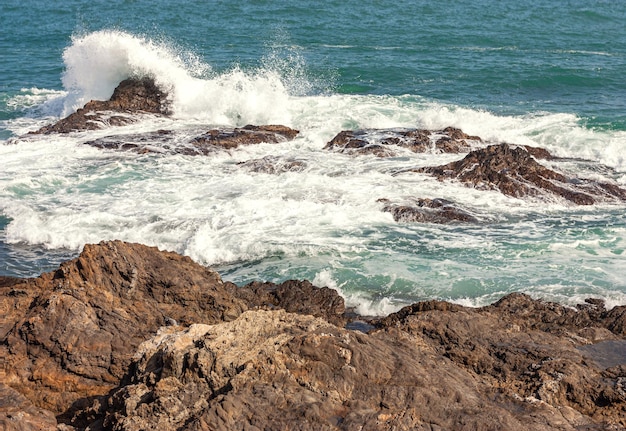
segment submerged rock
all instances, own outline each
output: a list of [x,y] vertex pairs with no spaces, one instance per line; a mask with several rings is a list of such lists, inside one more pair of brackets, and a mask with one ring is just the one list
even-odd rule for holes
[[146,114],[169,115],[169,104],[167,100],[167,94],[158,87],[152,78],[146,77],[140,79],[130,78],[122,81],[114,91],[109,101],[91,101],[74,113],[54,124],[43,127],[34,133],[39,134],[64,133],[86,130],[95,130],[107,126],[118,126],[128,124],[136,121],[134,114]]
[[551,195],[558,196],[568,201],[581,205],[588,205],[603,201],[626,201],[626,191],[614,184],[579,178],[572,178],[539,164],[526,148],[503,143],[472,151],[464,159],[440,166],[419,168],[410,171],[417,172],[429,173],[441,180],[446,179],[455,179],[479,189],[490,190],[498,190],[507,195],[517,197]]
[[323,148],[343,153],[358,154],[371,154],[381,157],[388,157],[396,155],[392,147],[401,147],[417,153],[427,152],[444,153],[457,153],[470,151],[471,147],[467,141],[481,141],[480,137],[467,135],[459,129],[449,127],[440,131],[432,131],[424,129],[410,129],[406,130],[392,129],[370,129],[351,131],[342,131]]
[[267,156],[259,159],[254,159],[238,163],[239,166],[246,168],[252,172],[276,175],[289,172],[301,172],[308,166],[305,162],[289,158],[288,160],[273,156]]
[[410,222],[433,223],[443,224],[455,222],[478,222],[477,218],[467,211],[460,208],[454,203],[445,199],[439,198],[432,199],[424,198],[418,198],[407,204],[395,204],[386,199],[377,200],[384,203],[382,210],[392,214],[395,221],[400,222]]
[[144,154],[149,153],[182,154],[187,155],[209,155],[219,151],[233,149],[243,145],[250,145],[264,143],[277,143],[284,142],[294,139],[299,132],[286,126],[276,125],[264,125],[258,126],[248,125],[241,128],[226,128],[212,129],[192,139],[187,138],[169,130],[161,130],[139,134],[125,135],[113,135],[85,142],[85,144],[99,148],[126,151],[131,151]]

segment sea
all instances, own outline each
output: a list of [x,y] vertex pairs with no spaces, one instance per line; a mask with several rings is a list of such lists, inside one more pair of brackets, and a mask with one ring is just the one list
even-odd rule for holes
[[[572,306],[591,297],[604,299],[608,307],[626,304],[626,204],[609,203],[579,206],[551,197],[516,198],[404,170],[456,161],[464,155],[400,152],[393,157],[357,156],[324,150],[324,146],[341,130],[457,127],[488,142],[538,146],[570,160],[553,167],[626,187],[626,2],[619,0],[475,0],[468,2],[445,0],[240,1],[87,0],[2,0],[0,12],[0,276],[33,277],[77,256],[85,244],[115,239],[137,242],[181,253],[219,272],[223,278],[241,285],[256,280],[305,279],[336,290],[362,314],[385,314],[419,300],[442,299],[469,306],[487,305],[513,291]],[[93,99],[107,100],[121,79],[150,75],[169,95],[172,117],[145,117],[130,125],[62,135],[33,136],[26,133],[63,118]],[[94,148],[83,142],[107,136],[140,134],[171,129],[180,143],[214,127],[239,127],[249,124],[282,124],[301,131],[294,141],[246,146],[205,156],[153,152],[144,154]],[[418,198],[445,198],[474,213],[479,222],[443,224],[396,222],[379,200],[401,201]],[[260,159],[297,161],[304,169],[272,174],[244,169],[242,162]]]

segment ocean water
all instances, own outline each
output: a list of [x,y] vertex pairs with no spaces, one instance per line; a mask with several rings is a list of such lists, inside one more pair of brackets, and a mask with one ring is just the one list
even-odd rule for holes
[[[58,4],[37,0],[4,0],[0,8],[0,275],[34,276],[76,256],[84,244],[113,239],[139,242],[186,254],[232,281],[304,279],[335,288],[362,313],[384,314],[414,301],[437,298],[469,305],[485,305],[513,290],[571,305],[590,297],[604,298],[609,306],[626,304],[626,205],[602,204],[581,208],[556,199],[518,199],[418,174],[397,174],[402,169],[446,163],[463,156],[403,153],[388,159],[332,153],[322,147],[339,132],[346,129],[415,127],[437,129],[453,126],[487,141],[542,146],[556,155],[591,161],[555,163],[553,167],[626,186],[626,3],[612,0],[521,1],[351,1],[317,3],[306,1],[200,2],[70,0]],[[141,154],[95,149],[82,143],[102,136],[138,134],[161,129],[173,130],[180,143],[210,128],[241,126],[248,124],[282,124],[301,130],[294,142],[251,146],[204,157],[152,153]],[[107,99],[122,78],[149,75],[170,95],[174,115],[168,119],[149,117],[128,126],[57,136],[23,136],[67,115],[92,99]],[[398,201],[415,198],[448,198],[475,214],[479,223],[444,225],[395,222],[381,207],[380,198]],[[303,162],[303,171],[269,174],[252,172],[238,163],[266,157]]]

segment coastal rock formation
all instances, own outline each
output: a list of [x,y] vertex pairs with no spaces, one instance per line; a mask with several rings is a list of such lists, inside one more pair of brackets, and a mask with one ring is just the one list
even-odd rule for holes
[[258,126],[248,125],[241,128],[226,128],[212,129],[190,140],[186,139],[169,130],[160,130],[140,134],[124,135],[113,135],[85,142],[85,144],[99,148],[126,151],[131,151],[144,154],[149,153],[180,154],[193,156],[198,155],[209,155],[219,151],[233,149],[243,145],[250,145],[264,143],[277,143],[284,142],[294,139],[299,132],[286,126],[278,125],[264,125]]
[[379,199],[378,201],[384,203],[382,210],[392,214],[395,221],[400,222],[409,222],[432,223],[444,224],[455,222],[478,222],[477,218],[469,212],[460,208],[452,202],[441,198],[430,199],[426,198],[417,198],[406,204],[395,204],[386,199]]
[[479,189],[492,190],[498,190],[507,195],[517,197],[554,195],[579,205],[589,205],[603,201],[626,201],[626,191],[614,184],[579,178],[572,178],[548,168],[538,163],[527,148],[502,143],[471,151],[464,159],[440,166],[419,168],[410,171],[432,174],[441,180],[448,179],[455,179]]
[[480,137],[467,135],[458,128],[449,127],[440,131],[432,131],[424,129],[410,129],[406,130],[386,129],[371,129],[339,132],[323,149],[331,150],[342,153],[359,154],[371,154],[381,157],[388,157],[396,155],[392,147],[401,147],[417,153],[427,152],[446,153],[456,153],[467,152],[472,148],[467,141],[481,141]]
[[122,81],[114,91],[109,101],[90,101],[81,109],[54,124],[42,127],[34,134],[67,133],[84,130],[92,130],[99,129],[105,126],[118,126],[128,124],[136,121],[132,114],[142,113],[164,115],[170,114],[166,93],[157,86],[152,78],[146,77],[140,79],[130,78]]
[[[307,313],[306,303],[295,304],[290,292],[296,292],[318,304],[311,307],[311,313],[333,320],[333,314],[342,313],[343,301],[335,291],[318,289],[306,282],[292,281],[280,286],[269,283],[240,289],[231,283],[222,282],[218,274],[180,255],[140,245],[115,241],[87,246],[77,259],[62,264],[58,270],[21,283],[15,280],[0,288],[0,359],[0,380],[25,396],[37,406],[59,414],[68,409],[76,400],[103,394],[117,385],[123,376],[138,345],[156,332],[161,326],[200,323],[214,323],[233,320],[250,307],[288,308]],[[319,309],[331,304],[330,308]]]
[[214,151],[216,149],[231,149],[236,148],[241,145],[246,145],[264,143],[277,143],[292,140],[296,137],[299,131],[280,125],[268,125],[260,126],[248,125],[242,128],[226,129],[213,129],[193,139],[192,144],[197,151],[204,154]]
[[[222,281],[218,274],[182,256],[140,245],[113,241],[87,246],[78,258],[61,265],[58,270],[30,280],[3,279],[0,289],[0,426],[14,430],[55,429],[57,420],[63,429],[143,430],[148,429],[266,429],[389,430],[398,429],[617,430],[626,428],[626,306],[606,310],[602,301],[591,299],[575,308],[536,300],[522,294],[510,294],[491,306],[470,308],[441,301],[419,302],[381,319],[354,316],[334,290],[316,287],[305,281],[289,281],[279,284],[256,282],[240,287]],[[352,331],[351,318],[369,322]]]

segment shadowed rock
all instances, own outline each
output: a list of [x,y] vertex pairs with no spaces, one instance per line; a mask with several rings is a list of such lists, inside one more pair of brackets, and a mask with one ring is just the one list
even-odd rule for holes
[[392,129],[370,129],[351,131],[342,131],[323,148],[343,153],[358,154],[371,154],[381,157],[388,157],[396,155],[392,147],[401,147],[417,153],[427,152],[444,153],[457,153],[470,151],[468,140],[481,141],[480,137],[467,135],[459,129],[449,127],[440,131],[431,131],[423,129],[398,130]]
[[579,205],[588,205],[603,201],[626,201],[626,191],[614,184],[579,178],[573,178],[547,168],[536,161],[526,148],[503,143],[472,151],[464,159],[441,166],[419,168],[411,171],[433,174],[440,180],[449,179],[455,179],[479,189],[492,190],[498,190],[507,195],[517,197],[555,195]]
[[151,114],[166,115],[170,113],[166,93],[159,89],[152,78],[145,77],[140,79],[129,78],[119,84],[108,101],[91,101],[74,113],[52,125],[42,127],[34,134],[67,133],[85,130],[94,130],[109,126],[118,126],[136,122],[135,114]]
[[414,201],[409,204],[395,204],[386,199],[377,200],[384,203],[382,211],[391,213],[395,221],[400,222],[409,222],[432,223],[444,224],[455,222],[477,222],[478,220],[475,216],[457,206],[453,202],[439,198],[432,199],[422,198],[412,200]]

